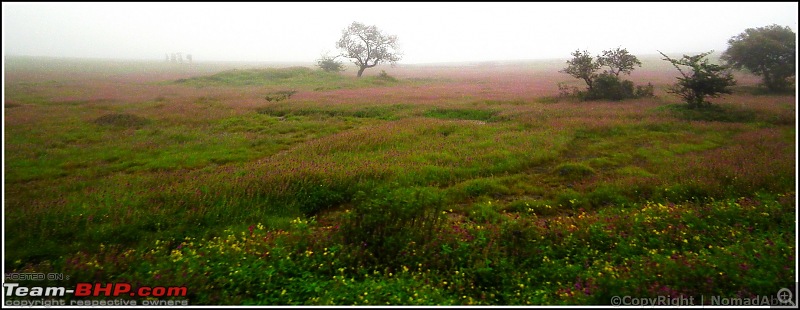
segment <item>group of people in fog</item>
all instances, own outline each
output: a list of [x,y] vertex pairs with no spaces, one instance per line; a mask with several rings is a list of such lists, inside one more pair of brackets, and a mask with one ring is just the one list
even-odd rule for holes
[[[166,62],[177,63],[182,63],[184,62],[184,58],[182,52],[174,52],[172,53],[165,53],[165,60]],[[185,58],[187,63],[192,63],[192,55],[190,54],[186,54]]]

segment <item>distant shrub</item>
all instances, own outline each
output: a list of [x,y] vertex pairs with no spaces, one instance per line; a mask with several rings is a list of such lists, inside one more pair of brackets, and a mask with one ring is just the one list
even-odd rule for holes
[[[567,61],[568,66],[560,71],[585,81],[588,87],[586,91],[580,91],[575,87],[570,88],[562,83],[558,84],[560,97],[576,97],[582,100],[595,100],[599,99],[616,100],[644,97],[653,97],[652,85],[634,88],[633,82],[621,79],[620,74],[630,75],[636,66],[641,66],[641,62],[635,56],[630,54],[625,48],[619,48],[603,51],[603,55],[593,58],[588,51],[577,50],[572,53],[573,59]],[[594,73],[602,67],[608,67],[602,74]]]
[[337,73],[345,70],[342,62],[334,60],[336,57],[323,56],[317,60],[317,66],[321,69],[326,72],[330,72]]
[[383,70],[377,75],[376,79],[386,81],[392,82],[396,82],[397,80],[396,78],[391,76]]
[[617,101],[626,99],[652,97],[654,96],[654,87],[650,82],[645,86],[635,86],[633,82],[628,80],[622,80],[617,76],[610,74],[605,73],[597,75],[593,81],[593,88],[586,91],[580,91],[575,88],[570,92],[566,88],[562,90],[562,96],[575,96],[583,100],[613,100]]
[[654,97],[654,87],[652,83],[649,83],[645,86],[637,85],[636,88],[634,95],[637,98],[645,98]]
[[136,115],[124,113],[120,113],[116,114],[110,114],[104,115],[94,120],[94,123],[98,125],[120,127],[140,127],[149,123],[150,120]]
[[579,92],[580,92],[577,87],[573,86],[569,87],[566,83],[562,82],[559,82],[558,85],[559,93],[559,97],[565,98],[572,97],[576,97]]
[[274,101],[276,102],[288,99],[294,94],[298,91],[292,90],[284,90],[282,91],[273,92],[266,94],[265,98],[268,102],[272,102]]
[[586,92],[585,100],[599,99],[620,100],[630,98],[634,98],[634,85],[631,81],[625,80],[620,80],[617,76],[609,74],[599,74],[594,80],[593,88]]

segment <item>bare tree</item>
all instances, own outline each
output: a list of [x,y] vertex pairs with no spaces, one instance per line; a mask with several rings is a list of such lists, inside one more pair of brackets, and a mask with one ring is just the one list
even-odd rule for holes
[[356,76],[361,77],[365,69],[374,67],[378,64],[384,62],[388,62],[394,65],[400,60],[402,56],[397,50],[397,36],[393,35],[387,35],[378,30],[376,26],[368,26],[354,21],[349,27],[343,30],[342,36],[336,46],[342,50],[341,56],[351,59],[360,68]]

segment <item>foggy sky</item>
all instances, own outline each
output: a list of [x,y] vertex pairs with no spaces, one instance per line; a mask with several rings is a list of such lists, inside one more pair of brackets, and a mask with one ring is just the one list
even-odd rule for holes
[[178,52],[192,54],[195,61],[285,61],[312,62],[325,52],[337,55],[335,44],[344,28],[354,21],[376,26],[388,34],[397,34],[404,57],[399,63],[410,64],[418,63],[569,58],[572,51],[579,49],[598,54],[605,49],[624,47],[634,54],[683,53],[714,50],[720,52],[727,48],[727,40],[749,28],[778,24],[797,32],[798,3],[682,3],[322,3],[20,3],[3,3],[3,54],[8,55],[164,60],[165,53]]

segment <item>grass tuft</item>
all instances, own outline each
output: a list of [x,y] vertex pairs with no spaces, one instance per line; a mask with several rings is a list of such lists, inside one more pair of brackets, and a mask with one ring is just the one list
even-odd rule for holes
[[130,128],[137,128],[141,127],[150,123],[150,120],[146,118],[132,114],[124,113],[115,113],[113,114],[107,114],[100,117],[94,120],[93,123],[103,126],[108,126]]

